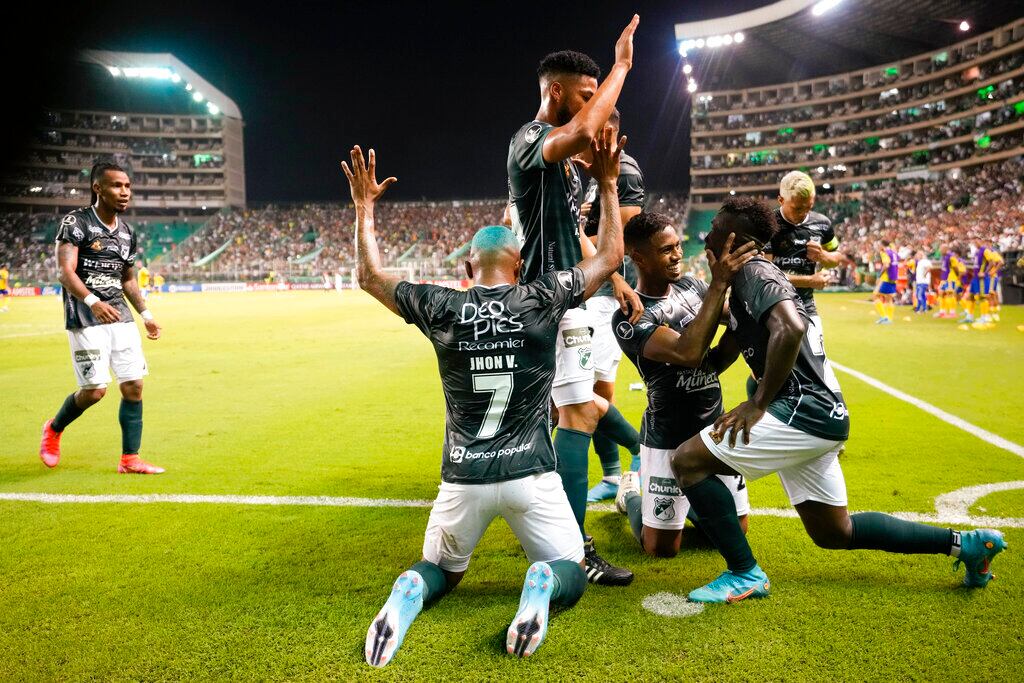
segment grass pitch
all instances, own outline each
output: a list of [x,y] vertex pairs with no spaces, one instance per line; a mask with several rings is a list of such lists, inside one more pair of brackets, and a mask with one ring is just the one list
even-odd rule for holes
[[[993,565],[999,578],[983,591],[959,590],[951,559],[819,550],[806,538],[798,519],[752,517],[750,536],[755,553],[773,581],[773,596],[675,619],[652,614],[640,605],[652,593],[683,593],[714,577],[723,565],[714,551],[688,548],[673,560],[654,560],[640,554],[623,517],[592,511],[588,525],[607,559],[634,569],[638,579],[627,589],[590,587],[578,606],[555,617],[546,642],[533,658],[519,662],[503,653],[503,634],[515,611],[526,561],[507,527],[498,521],[485,536],[462,586],[419,617],[393,663],[379,672],[361,662],[364,633],[397,574],[419,558],[427,509],[164,504],[48,504],[0,500],[0,679],[444,679],[749,680],[1018,679],[1024,667],[1024,529],[1004,529],[1011,546]],[[431,347],[419,333],[359,292],[159,295],[149,304],[165,328],[163,340],[144,343],[152,374],[146,381],[143,456],[169,470],[158,478],[115,475],[120,442],[115,391],[66,430],[61,466],[49,472],[36,457],[40,425],[75,387],[58,299],[16,299],[0,320],[0,382],[5,396],[0,421],[0,493],[300,495],[432,499],[438,483],[443,402]],[[927,316],[878,328],[862,294],[819,297],[829,357],[1016,443],[1024,443],[1020,386],[1024,386],[1024,310],[1005,309],[997,330],[965,331]],[[852,509],[932,513],[936,496],[972,485],[1024,480],[1024,460],[840,372],[852,419],[852,434],[843,461]],[[988,495],[974,503],[971,514],[1024,518],[1024,490]],[[645,396],[626,388],[639,377],[625,359],[619,373],[618,404],[638,424]],[[774,477],[750,484],[754,508],[789,507]],[[745,367],[732,368],[723,380],[727,406],[742,400]],[[590,479],[601,476],[594,457]]]

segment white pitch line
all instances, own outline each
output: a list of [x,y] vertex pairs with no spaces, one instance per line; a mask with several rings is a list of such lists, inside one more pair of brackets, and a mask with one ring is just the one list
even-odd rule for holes
[[[258,496],[179,494],[113,495],[27,493],[0,493],[0,501],[52,504],[209,504],[259,506],[365,507],[386,507],[429,508],[434,501],[321,496]],[[976,487],[947,494],[952,502],[932,514],[901,512],[891,513],[900,518],[915,521],[944,524],[966,523],[975,526],[1011,528],[1024,528],[1024,518],[970,517],[966,511],[975,499],[990,492],[1024,487],[1024,482],[1008,482],[1003,484],[984,485],[992,488]],[[797,518],[798,514],[794,508],[753,508],[750,513],[755,516],[786,518]],[[595,505],[588,509],[597,512],[615,511],[611,505]]]
[[966,421],[931,404],[899,390],[865,374],[829,359],[831,366],[864,382],[877,389],[889,394],[922,410],[943,421],[971,434],[988,443],[1020,457],[1024,458],[1024,447]]
[[42,336],[54,335],[59,333],[64,330],[53,330],[55,331],[42,332],[22,333],[7,335],[0,335],[0,340],[7,339],[27,337]]

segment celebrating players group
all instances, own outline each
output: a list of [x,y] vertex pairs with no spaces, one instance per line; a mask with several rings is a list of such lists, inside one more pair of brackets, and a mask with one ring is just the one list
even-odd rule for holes
[[[389,664],[420,611],[455,588],[466,572],[474,549],[493,518],[505,518],[530,562],[517,611],[507,631],[506,650],[517,657],[531,656],[547,637],[552,605],[568,609],[580,599],[589,581],[604,586],[628,585],[634,574],[601,559],[585,529],[586,501],[612,497],[644,552],[666,559],[678,553],[687,518],[708,537],[727,564],[723,574],[688,594],[693,602],[722,603],[769,595],[770,583],[747,541],[748,482],[776,472],[812,540],[823,548],[951,555],[966,566],[965,585],[983,588],[990,581],[989,561],[1007,545],[997,530],[956,531],[905,521],[877,512],[850,514],[839,456],[849,435],[850,415],[825,353],[823,329],[812,299],[820,265],[836,265],[838,242],[827,218],[813,211],[814,181],[798,171],[783,177],[777,208],[750,197],[732,197],[721,206],[705,241],[712,282],[685,276],[678,227],[666,216],[643,210],[643,180],[638,163],[624,153],[616,102],[632,65],[636,15],[615,43],[615,63],[604,79],[592,58],[572,50],[548,54],[538,68],[541,102],[536,116],[512,135],[507,158],[509,200],[505,225],[485,226],[474,235],[465,269],[472,286],[465,291],[392,279],[381,266],[375,235],[374,205],[397,178],[377,180],[375,151],[353,147],[350,162],[342,162],[356,210],[357,270],[359,286],[428,337],[437,355],[446,406],[440,489],[429,516],[420,560],[400,575],[365,636],[365,660],[374,667]],[[119,216],[128,206],[131,182],[121,169],[106,164],[93,169],[94,206],[67,214],[57,237],[66,324],[79,388],[44,426],[40,455],[48,467],[58,465],[62,430],[105,393],[112,367],[122,394],[120,416],[124,445],[119,472],[161,473],[138,457],[142,430],[142,377],[147,374],[140,337],[124,298],[142,315],[150,340],[161,335],[135,280],[135,234]],[[646,384],[648,402],[639,434],[614,406],[614,373],[624,351]],[[719,377],[741,354],[749,367],[748,400],[725,412]],[[592,441],[605,469],[602,481],[588,492],[588,455]],[[620,473],[619,446],[635,455],[630,470]],[[727,329],[712,347],[719,324]]]

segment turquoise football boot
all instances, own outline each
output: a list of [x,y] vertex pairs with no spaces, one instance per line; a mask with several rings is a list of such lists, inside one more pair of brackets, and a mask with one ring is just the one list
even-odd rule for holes
[[368,664],[377,667],[382,667],[389,663],[402,643],[409,627],[423,607],[423,596],[424,580],[418,572],[410,570],[400,575],[394,584],[391,595],[371,624],[367,633],[365,643],[365,657]]
[[731,603],[740,601],[750,597],[765,597],[769,595],[770,587],[770,581],[759,565],[755,565],[750,571],[735,573],[728,570],[722,573],[718,578],[706,585],[690,592],[688,598],[691,602],[712,603]]
[[980,529],[975,531],[961,532],[961,548],[960,555],[954,563],[954,570],[958,569],[961,562],[965,567],[966,573],[962,584],[967,587],[984,588],[994,577],[990,570],[991,560],[999,553],[1006,549],[1008,545],[1000,531],[989,529]]

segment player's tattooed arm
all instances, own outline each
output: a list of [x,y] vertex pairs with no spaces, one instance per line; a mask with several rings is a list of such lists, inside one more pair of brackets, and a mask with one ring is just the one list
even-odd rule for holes
[[603,128],[617,101],[625,80],[626,75],[632,66],[633,56],[633,36],[639,23],[639,15],[634,15],[630,22],[622,32],[615,46],[615,63],[605,79],[586,103],[569,122],[552,130],[545,138],[542,151],[545,162],[551,163],[568,159],[584,151]]
[[729,432],[729,446],[734,448],[738,434],[744,433],[744,443],[749,444],[751,429],[763,416],[771,400],[779,391],[787,379],[796,361],[807,324],[801,319],[793,302],[787,299],[774,304],[765,322],[769,332],[764,375],[753,397],[716,419],[713,435],[722,437]]
[[577,266],[583,271],[585,279],[584,299],[591,297],[608,277],[621,265],[624,255],[622,226],[618,203],[617,181],[621,151],[626,143],[626,136],[616,141],[612,129],[603,129],[600,134],[591,141],[592,162],[587,169],[598,184],[601,215],[598,227],[597,243],[594,254],[583,259]]
[[351,151],[351,169],[345,161],[340,164],[349,183],[356,214],[356,235],[357,279],[360,286],[394,313],[400,315],[394,294],[400,280],[384,273],[381,264],[378,246],[376,241],[374,211],[375,204],[390,185],[398,180],[394,177],[389,177],[379,184],[375,179],[375,150],[369,149],[368,163],[365,163],[361,149],[357,144]]
[[148,311],[138,280],[137,270],[133,266],[127,266],[122,273],[122,290],[125,296],[132,306],[142,317],[147,333],[147,338],[154,340],[160,338],[162,328],[153,317],[152,313]]
[[709,249],[706,253],[712,276],[712,281],[705,296],[700,311],[681,334],[666,327],[659,327],[651,336],[644,348],[644,357],[657,362],[664,362],[687,367],[698,367],[708,352],[712,342],[726,302],[726,293],[733,278],[748,260],[756,256],[757,248],[753,241],[747,241],[733,252],[732,247],[735,235],[731,232],[723,246],[721,258],[717,259]]
[[[91,292],[76,273],[78,262],[78,247],[74,244],[66,242],[57,242],[56,252],[58,267],[58,280],[64,289],[77,299],[84,302]],[[112,323],[120,320],[120,313],[110,305],[102,301],[95,301],[90,307],[95,318],[101,323]]]

